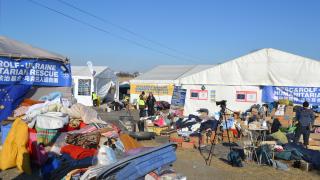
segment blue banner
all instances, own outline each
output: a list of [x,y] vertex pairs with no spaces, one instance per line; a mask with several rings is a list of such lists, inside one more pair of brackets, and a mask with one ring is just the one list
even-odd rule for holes
[[6,85],[15,84],[26,85],[49,86],[71,86],[72,81],[70,64],[64,64],[60,62],[50,60],[28,59],[22,59],[18,61],[13,59],[4,57],[0,57],[0,85]]
[[295,104],[301,104],[305,101],[308,101],[310,104],[315,105],[320,105],[320,88],[314,87],[288,87],[280,86],[282,87],[269,86],[265,86],[264,88],[263,86],[262,97],[262,101],[265,102],[271,102],[276,101],[282,99],[287,99],[291,101]]
[[174,89],[172,98],[171,103],[171,105],[175,106],[184,107],[186,96],[186,89],[181,89],[181,87],[179,86],[175,86]]

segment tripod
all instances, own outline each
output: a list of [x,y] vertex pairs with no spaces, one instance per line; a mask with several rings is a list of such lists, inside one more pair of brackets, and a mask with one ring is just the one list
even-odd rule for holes
[[[227,122],[226,113],[226,109],[232,112],[234,112],[233,111],[227,108],[225,104],[221,104],[220,106],[221,110],[220,111],[220,115],[219,119],[220,123],[225,123],[227,132],[228,139],[230,151],[231,153],[231,143],[229,134],[229,130]],[[211,145],[208,157],[205,157],[202,153],[200,145],[201,145],[200,140],[200,138],[199,140],[199,149],[200,153],[203,157],[206,163],[206,165],[211,165],[211,162],[214,150],[216,143],[215,144],[217,135],[216,130],[214,136],[213,140],[211,140]],[[201,136],[201,131],[200,133],[199,139]],[[218,128],[214,129],[217,130],[217,129]],[[208,138],[208,135],[207,136]]]

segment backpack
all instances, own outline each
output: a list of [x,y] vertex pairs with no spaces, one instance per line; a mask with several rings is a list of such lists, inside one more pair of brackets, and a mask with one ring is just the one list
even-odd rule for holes
[[239,152],[235,151],[231,151],[228,155],[228,160],[232,166],[237,167],[243,167],[242,160],[240,156]]

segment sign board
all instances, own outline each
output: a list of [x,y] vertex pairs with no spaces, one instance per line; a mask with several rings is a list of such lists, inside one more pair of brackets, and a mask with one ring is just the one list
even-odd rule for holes
[[184,107],[186,98],[186,94],[187,90],[185,89],[181,89],[181,86],[175,86],[173,92],[173,93],[171,101],[170,112],[171,112],[178,116],[183,116]]
[[276,101],[282,99],[287,99],[291,101],[296,104],[301,104],[305,101],[307,101],[311,104],[316,105],[320,105],[320,88],[314,87],[288,87],[282,86],[278,87],[272,86],[264,86],[262,92],[262,100],[265,102],[269,102]]
[[190,99],[197,100],[208,100],[208,90],[190,90]]
[[142,90],[143,91],[147,94],[150,92],[151,92],[155,95],[167,95],[172,96],[173,94],[174,85],[172,84],[166,85],[148,84],[131,84],[130,87],[130,94],[141,94]]
[[179,86],[175,86],[174,88],[173,95],[171,101],[171,105],[182,107],[184,107],[186,96],[186,91],[188,90],[184,89],[180,89],[182,88]]
[[13,84],[27,85],[48,86],[71,86],[71,71],[70,64],[63,64],[63,63],[50,60],[26,59],[21,59],[17,61],[13,59],[4,57],[0,57],[0,84],[6,85]]
[[255,91],[236,91],[236,101],[239,102],[251,102],[256,103],[257,101],[257,92]]

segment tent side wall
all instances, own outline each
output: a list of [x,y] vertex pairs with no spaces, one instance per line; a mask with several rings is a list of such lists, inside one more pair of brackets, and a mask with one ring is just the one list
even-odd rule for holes
[[[205,91],[201,90],[202,85],[182,85],[182,89],[187,89],[186,100],[184,108],[184,115],[187,115],[191,114],[196,113],[197,110],[201,108],[205,108],[209,109],[210,114],[220,111],[220,107],[216,105],[216,101],[227,100],[227,107],[232,110],[239,110],[243,111],[247,110],[250,106],[254,104],[261,103],[261,94],[262,92],[259,86],[236,86],[214,85],[204,85]],[[251,99],[245,100],[241,100],[244,102],[237,101],[237,93],[241,95],[246,93],[250,96],[251,94]],[[200,98],[195,98],[194,93],[198,92],[203,93]],[[191,97],[192,92],[194,97]],[[256,97],[254,98],[254,94]]]

